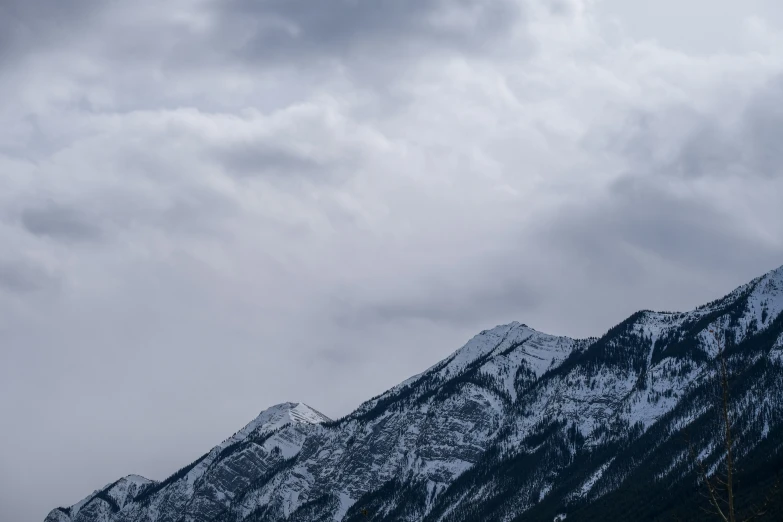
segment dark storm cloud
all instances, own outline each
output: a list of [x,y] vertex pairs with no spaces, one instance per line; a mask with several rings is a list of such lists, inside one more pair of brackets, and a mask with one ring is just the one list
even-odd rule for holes
[[306,0],[230,0],[216,4],[220,19],[220,41],[232,43],[238,56],[255,61],[297,60],[322,57],[342,59],[357,53],[373,55],[381,61],[386,56],[406,53],[424,46],[444,47],[470,51],[502,36],[517,23],[521,14],[521,4],[507,0],[454,0],[339,0],[332,2],[314,2]]
[[53,239],[69,242],[89,242],[96,241],[102,238],[103,234],[102,230],[96,219],[87,215],[76,208],[66,206],[49,201],[45,204],[27,208],[21,212],[21,222],[26,230],[35,235],[49,237]]

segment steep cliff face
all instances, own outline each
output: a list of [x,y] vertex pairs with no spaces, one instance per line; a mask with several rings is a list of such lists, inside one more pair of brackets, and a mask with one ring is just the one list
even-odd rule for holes
[[[763,482],[776,463],[783,463],[783,266],[739,288],[723,298],[687,313],[638,312],[599,338],[578,340],[548,335],[516,322],[480,333],[450,357],[366,403],[344,418],[333,422],[304,404],[284,404],[268,409],[247,426],[190,465],[160,483],[133,476],[115,482],[73,506],[52,511],[45,522],[314,521],[339,520],[407,521],[550,520],[563,513],[571,520],[601,520],[636,512],[639,518],[653,520],[694,488],[693,460],[689,455],[689,445],[714,468],[721,452],[715,398],[717,344],[712,331],[725,341],[732,375],[732,411],[738,436],[737,457]],[[634,507],[645,499],[655,507]]]

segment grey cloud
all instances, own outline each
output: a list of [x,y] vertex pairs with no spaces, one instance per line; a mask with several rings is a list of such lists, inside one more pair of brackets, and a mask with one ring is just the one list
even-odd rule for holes
[[433,290],[431,299],[419,301],[414,298],[407,300],[395,300],[363,305],[350,316],[351,323],[366,323],[367,321],[385,323],[399,323],[409,321],[429,321],[446,325],[463,324],[468,321],[480,324],[499,316],[508,314],[510,310],[519,310],[530,306],[535,302],[526,290],[518,289],[514,292],[510,284],[509,288],[500,289],[496,292],[468,291],[454,295]]
[[[625,126],[613,132],[610,149],[620,152],[637,169],[651,175],[693,178],[738,175],[769,177],[780,176],[783,171],[783,148],[779,145],[783,137],[783,75],[772,81],[753,97],[741,113],[739,123],[729,126],[721,123],[719,114],[704,114],[686,106],[672,106],[660,108],[655,111],[636,112],[629,116]],[[675,146],[673,153],[666,153],[666,147]]]
[[618,282],[636,283],[646,273],[648,262],[658,260],[671,266],[684,268],[698,266],[701,270],[726,273],[737,272],[750,264],[757,266],[760,272],[780,264],[781,251],[748,236],[745,229],[737,225],[731,209],[723,209],[705,195],[696,193],[684,197],[671,191],[664,178],[627,176],[612,184],[604,199],[572,207],[541,229],[561,254],[590,264],[590,271]]
[[[231,31],[244,37],[244,41],[236,42],[238,55],[250,60],[269,61],[324,57],[343,58],[359,51],[382,61],[384,56],[402,53],[426,44],[456,48],[469,51],[501,36],[514,25],[522,14],[520,4],[507,0],[496,1],[476,0],[384,0],[372,1],[339,0],[332,2],[312,2],[305,0],[232,0],[217,4],[224,31]],[[450,24],[447,16],[463,16],[459,23]],[[222,41],[230,40],[226,34],[221,34]],[[456,15],[455,10],[462,10],[462,15]]]
[[20,260],[13,261],[0,259],[0,290],[5,290],[17,294],[24,294],[50,287],[56,280],[47,272],[36,266],[31,262],[24,262]]
[[[303,183],[309,183],[318,186],[338,186],[345,182],[359,170],[360,161],[350,151],[337,157],[321,157],[302,151],[295,150],[290,146],[260,142],[253,143],[238,143],[218,148],[213,156],[225,173],[242,181],[261,180],[286,190],[296,187]],[[327,148],[333,144],[323,144]]]
[[44,205],[27,208],[21,212],[21,222],[26,230],[35,235],[49,237],[53,239],[69,242],[93,242],[101,239],[103,235],[102,229],[96,222],[96,218],[91,217],[75,208],[58,204],[53,202],[49,202]]
[[573,13],[575,8],[573,0],[549,0],[545,4],[550,13],[561,16],[571,16]]
[[726,133],[705,122],[684,143],[675,162],[662,165],[661,171],[673,175],[680,175],[686,177],[696,177],[725,174],[732,167],[742,160],[742,145],[738,146]]
[[783,74],[769,83],[765,89],[757,96],[753,100],[744,115],[743,124],[739,138],[748,149],[749,162],[756,173],[767,176],[783,176],[783,122]]
[[[782,262],[783,215],[779,209],[781,98],[779,79],[757,94],[736,125],[719,127],[723,108],[696,111],[695,93],[728,82],[721,60],[701,68],[704,62],[618,37],[607,46],[597,2],[501,0],[258,0],[134,2],[0,0],[0,115],[5,154],[0,160],[0,419],[0,520],[41,520],[53,506],[73,504],[90,491],[134,471],[160,480],[276,401],[305,400],[334,417],[437,361],[482,329],[515,319],[552,334],[594,335],[641,307],[679,308],[700,304]],[[726,190],[746,186],[735,205],[711,201],[703,187]],[[756,61],[737,56],[757,78],[768,76],[776,57]],[[600,107],[612,100],[619,105],[617,118],[604,120]],[[593,149],[578,140],[588,126],[599,136]],[[624,169],[628,173],[609,187],[606,180]],[[547,50],[530,61],[530,50]],[[616,124],[632,113],[628,127]]]
[[98,18],[105,3],[98,0],[38,0],[34,2],[23,0],[0,0],[0,64],[17,59],[41,48],[61,44],[83,34],[84,29]]
[[240,143],[218,149],[215,154],[216,158],[220,164],[224,166],[229,174],[243,176],[255,176],[268,175],[278,177],[305,175],[309,176],[321,174],[325,174],[328,166],[315,159],[300,153],[262,142]]
[[[713,201],[699,193],[679,194],[666,183],[666,178],[628,176],[613,184],[602,197],[573,202],[547,214],[536,228],[520,238],[520,244],[538,246],[539,267],[528,275],[533,280],[538,279],[546,293],[528,317],[521,315],[516,318],[546,332],[576,336],[598,335],[621,319],[640,309],[686,310],[717,298],[738,285],[781,264],[783,260],[783,248],[749,229],[750,225],[740,219],[741,210]],[[779,238],[783,233],[783,215],[778,212],[771,216],[771,221],[759,225],[764,232]]]
[[[145,225],[173,237],[230,238],[233,234],[227,222],[237,215],[236,202],[225,195],[204,189],[189,188],[173,195],[171,200],[163,210],[156,212],[148,212],[147,221]],[[142,218],[136,217],[134,222],[138,223]]]
[[[483,272],[485,267],[474,271],[466,267],[453,271],[455,278],[450,283],[433,274],[403,296],[385,295],[356,296],[353,300],[342,297],[335,299],[335,319],[341,323],[354,328],[369,324],[400,324],[412,321],[428,321],[449,327],[488,324],[494,321],[511,320],[522,315],[526,315],[538,305],[542,297],[527,276],[517,272],[512,259],[494,260],[487,259],[487,265],[496,265],[497,271]],[[344,295],[351,295],[350,289],[345,289]]]

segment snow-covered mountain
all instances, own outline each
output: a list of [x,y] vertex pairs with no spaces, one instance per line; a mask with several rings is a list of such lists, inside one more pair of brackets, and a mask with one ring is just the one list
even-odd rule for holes
[[[741,504],[757,500],[783,462],[783,266],[702,307],[683,313],[641,311],[597,338],[577,340],[545,334],[516,322],[482,332],[448,358],[364,404],[348,416],[334,422],[307,405],[290,403],[272,407],[203,456],[159,483],[131,475],[107,486],[70,507],[52,510],[45,522],[69,522],[412,521],[443,522],[547,520],[566,514],[568,520],[697,519],[699,502],[690,447],[713,469],[721,456],[715,393],[717,343],[710,329],[726,340],[726,354],[732,376],[731,405],[740,471],[738,486]],[[766,514],[780,519],[783,500]]]

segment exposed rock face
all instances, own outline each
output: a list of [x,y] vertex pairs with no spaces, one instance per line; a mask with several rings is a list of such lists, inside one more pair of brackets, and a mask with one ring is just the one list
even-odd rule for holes
[[[564,513],[569,520],[620,519],[617,511],[627,499],[672,498],[694,488],[693,462],[683,435],[711,467],[717,466],[720,446],[715,397],[717,344],[710,329],[726,340],[728,361],[733,375],[732,412],[738,437],[737,457],[750,468],[783,459],[783,266],[743,286],[719,300],[687,313],[638,312],[599,338],[579,340],[548,335],[516,322],[480,333],[450,357],[365,404],[343,419],[332,421],[304,404],[284,404],[268,409],[247,426],[191,464],[160,483],[132,475],[105,487],[72,507],[52,510],[45,522],[346,521],[356,520],[397,521],[551,520]],[[655,517],[641,510],[637,518]]]

